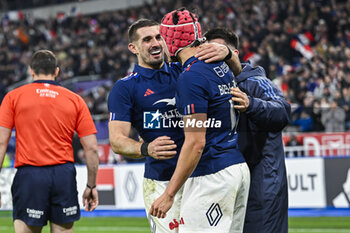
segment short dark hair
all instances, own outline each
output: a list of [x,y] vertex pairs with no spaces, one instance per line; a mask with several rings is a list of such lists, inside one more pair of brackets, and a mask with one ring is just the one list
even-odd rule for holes
[[136,31],[140,28],[154,26],[158,26],[159,24],[159,23],[153,20],[141,18],[141,19],[138,20],[131,25],[130,26],[128,30],[128,34],[129,42],[133,42],[137,40],[138,39],[137,36]]
[[57,66],[58,68],[57,60],[53,52],[52,52],[48,50],[37,50],[33,55],[30,62],[30,66],[36,75],[42,74],[45,75],[55,75],[56,71]]
[[204,37],[206,37],[207,41],[209,41],[213,39],[223,39],[226,43],[231,45],[238,49],[239,45],[239,39],[236,33],[235,33],[231,30],[224,28],[215,28],[209,30],[205,33]]

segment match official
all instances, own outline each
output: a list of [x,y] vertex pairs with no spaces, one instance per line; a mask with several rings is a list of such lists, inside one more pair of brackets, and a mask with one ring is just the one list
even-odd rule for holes
[[42,228],[50,221],[51,232],[73,232],[73,225],[80,217],[80,209],[77,196],[76,171],[74,165],[72,138],[76,130],[78,134],[85,153],[88,173],[87,186],[83,194],[83,202],[86,207],[85,210],[90,211],[94,210],[98,204],[98,194],[96,188],[96,179],[98,167],[98,156],[96,136],[96,129],[86,104],[81,97],[56,83],[55,79],[59,71],[55,55],[49,50],[39,50],[32,56],[30,64],[30,72],[33,78],[34,82],[15,89],[6,95],[0,107],[0,160],[2,164],[13,127],[16,131],[16,147],[15,166],[17,170],[12,186],[14,228],[16,233],[35,232],[41,232]]

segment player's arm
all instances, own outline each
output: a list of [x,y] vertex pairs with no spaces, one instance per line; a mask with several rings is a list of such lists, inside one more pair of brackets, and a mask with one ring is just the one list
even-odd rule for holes
[[131,129],[131,124],[130,122],[115,120],[109,122],[109,139],[111,147],[114,153],[121,154],[128,157],[135,158],[144,158],[145,156],[141,154],[141,147],[142,143],[135,140],[129,137]]
[[98,193],[96,189],[96,182],[99,162],[98,149],[97,143],[96,136],[95,134],[91,134],[80,138],[80,141],[82,145],[84,151],[86,162],[87,169],[88,173],[87,182],[87,186],[83,194],[83,202],[86,211],[93,211],[98,205]]
[[[164,136],[156,138],[154,141],[144,144],[129,137],[131,129],[131,125],[133,102],[133,91],[129,84],[123,80],[119,80],[114,86],[111,91],[108,98],[108,108],[110,112],[109,133],[109,137],[112,150],[116,153],[133,158],[142,158],[148,155],[156,159],[166,159],[171,158],[177,154],[175,150],[177,144],[168,137]],[[141,147],[143,144],[143,155],[141,152]]]
[[204,122],[207,118],[207,114],[203,113],[199,113],[186,116],[184,116],[184,123],[185,139],[180,154],[175,171],[165,191],[152,205],[150,210],[150,214],[159,218],[163,218],[166,216],[166,212],[170,209],[173,203],[175,195],[185,182],[190,176],[196,167],[200,159],[205,145],[206,139],[206,130],[204,127],[200,128],[186,127],[188,121],[192,120]]
[[[8,144],[11,134],[11,132],[12,130],[8,128],[0,126],[0,171],[1,171],[2,166],[6,152]],[[0,194],[0,208],[1,206],[1,192]]]
[[[109,138],[112,150],[116,153],[124,155],[131,158],[143,158],[146,156],[141,153],[141,147],[143,143],[135,140],[129,137],[131,129],[131,124],[130,122],[114,120],[109,122]],[[150,143],[146,144],[147,154],[152,157],[156,159],[168,159],[174,157],[176,154],[176,145],[174,141],[170,137],[166,136],[162,136],[157,138]]]
[[281,91],[269,80],[266,77],[258,80],[254,78],[251,78],[245,81],[243,85],[244,85],[245,93],[241,92],[238,88],[234,89],[231,89],[231,93],[233,96],[233,100],[237,102],[237,98],[243,98],[244,95],[248,96],[249,100],[248,106],[245,112],[250,119],[260,128],[269,131],[280,131],[291,121],[290,116],[291,109],[290,106],[285,99]]
[[241,73],[242,69],[242,68],[238,55],[239,53],[237,49],[230,48],[225,45],[213,42],[211,43],[205,43],[200,45],[199,47],[199,51],[195,55],[199,60],[203,60],[207,63],[218,61],[225,61],[235,76],[237,76]]

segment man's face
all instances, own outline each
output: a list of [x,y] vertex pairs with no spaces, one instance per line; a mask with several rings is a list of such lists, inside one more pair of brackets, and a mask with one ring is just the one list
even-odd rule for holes
[[154,25],[156,26],[152,26],[140,28],[136,31],[137,36],[137,40],[129,45],[130,51],[137,55],[139,65],[146,68],[159,69],[163,65],[164,59],[164,43],[162,38],[159,32],[159,26]]

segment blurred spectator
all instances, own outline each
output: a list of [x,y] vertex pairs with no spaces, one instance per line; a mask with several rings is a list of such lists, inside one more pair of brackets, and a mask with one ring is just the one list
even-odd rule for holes
[[289,153],[293,154],[294,157],[303,157],[304,155],[304,151],[302,147],[302,143],[298,140],[295,134],[291,134],[289,141],[286,144],[286,146],[293,147],[292,150],[288,150]]
[[345,130],[350,130],[350,88],[346,87],[342,89],[342,97],[340,101],[339,102],[339,106],[344,109],[345,113]]
[[322,113],[322,117],[321,119],[324,126],[326,132],[344,132],[345,124],[345,113],[344,109],[340,108],[338,105],[337,100],[336,102],[335,100],[331,102],[331,105],[329,109],[325,109]]
[[307,112],[306,110],[302,110],[301,115],[300,113],[300,118],[296,119],[292,124],[296,126],[299,126],[301,132],[307,132],[312,131],[313,127],[313,122],[311,117]]
[[320,106],[320,102],[316,100],[317,101],[314,101],[312,105],[312,109],[311,116],[313,124],[313,131],[318,131],[316,132],[324,131],[324,127],[321,120],[322,114],[322,110]]

